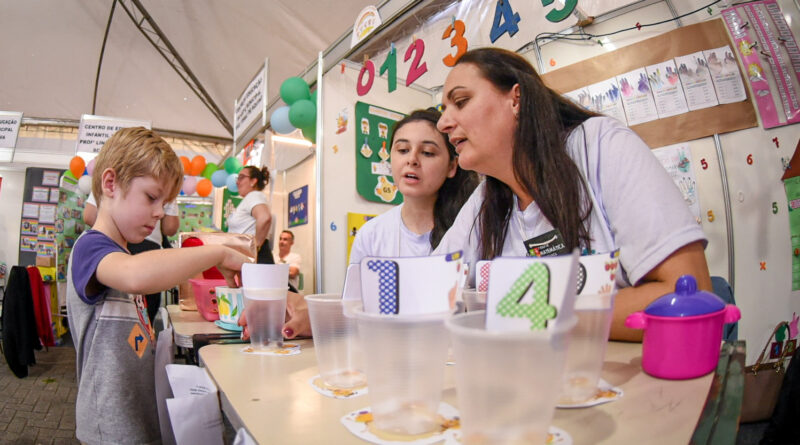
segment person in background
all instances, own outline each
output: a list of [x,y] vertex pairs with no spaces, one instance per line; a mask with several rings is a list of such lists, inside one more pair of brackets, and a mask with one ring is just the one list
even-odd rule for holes
[[245,166],[238,174],[237,181],[238,193],[244,198],[227,220],[228,232],[253,235],[258,249],[258,255],[257,264],[274,264],[273,256],[267,238],[272,221],[272,217],[266,196],[262,191],[269,182],[270,176],[268,169],[264,166],[261,170],[254,166]]
[[455,146],[461,167],[486,175],[486,181],[475,190],[436,250],[442,253],[462,249],[469,264],[502,256],[527,256],[532,241],[539,237],[561,236],[564,245],[563,254],[579,248],[585,253],[618,251],[623,273],[618,274],[617,283],[621,288],[616,296],[611,338],[625,340],[641,340],[641,332],[624,328],[624,321],[628,314],[643,309],[657,297],[673,291],[677,278],[685,273],[695,275],[699,288],[711,291],[711,282],[704,254],[706,239],[674,183],[647,146],[634,132],[614,119],[588,112],[546,87],[527,60],[513,52],[494,48],[482,48],[466,52],[450,72],[445,82],[442,99],[444,110],[438,126]]
[[154,369],[155,335],[147,317],[147,302],[141,295],[163,291],[213,266],[220,270],[229,285],[233,286],[247,257],[233,249],[219,245],[182,249],[151,250],[132,256],[127,249],[129,244],[141,242],[154,231],[156,224],[164,215],[164,205],[177,197],[182,179],[182,165],[171,148],[158,134],[141,127],[120,129],[106,141],[98,156],[92,182],[92,190],[99,204],[93,228],[83,233],[75,242],[69,262],[66,294],[69,325],[76,352],[78,390],[76,404],[76,435],[79,441],[92,444],[161,443],[159,421],[156,406]]
[[403,203],[365,223],[357,232],[350,254],[350,264],[359,263],[363,257],[372,256],[398,257],[403,256],[427,256],[438,244],[444,234],[453,222],[460,208],[479,183],[478,176],[459,167],[455,150],[444,135],[435,128],[440,115],[439,111],[432,109],[416,110],[395,124],[391,143],[390,156],[391,169],[394,182],[403,196]]
[[[162,219],[156,222],[153,232],[149,235],[140,243],[128,243],[128,249],[133,255],[143,252],[162,248],[163,240],[164,236],[172,236],[177,233],[180,223],[178,206],[175,200],[164,204],[164,215]],[[94,226],[97,215],[97,202],[93,193],[90,192],[84,206],[83,219],[88,226]],[[148,315],[149,320],[152,325],[161,303],[161,292],[146,295]]]
[[291,252],[291,249],[294,243],[294,233],[288,230],[283,230],[280,235],[279,239],[276,264],[289,264],[289,282],[297,291],[299,288],[299,282],[300,270],[302,259],[298,253]]

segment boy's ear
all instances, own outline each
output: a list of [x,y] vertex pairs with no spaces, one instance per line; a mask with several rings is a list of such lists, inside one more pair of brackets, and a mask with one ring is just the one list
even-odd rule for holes
[[116,181],[116,174],[113,168],[107,168],[102,172],[101,179],[101,188],[104,196],[113,197],[115,192],[119,189],[118,185]]

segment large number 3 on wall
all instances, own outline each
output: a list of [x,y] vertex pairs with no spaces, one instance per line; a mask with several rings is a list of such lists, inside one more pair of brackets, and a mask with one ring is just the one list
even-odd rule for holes
[[455,30],[455,34],[451,40],[450,46],[456,48],[456,52],[455,55],[449,54],[442,59],[445,65],[449,67],[453,67],[461,56],[468,50],[468,40],[464,37],[465,29],[465,25],[463,21],[459,20],[455,20],[451,25],[449,25],[442,36],[442,40],[446,40]]
[[[549,269],[544,263],[534,263],[527,267],[517,280],[513,284],[507,293],[498,303],[496,307],[497,314],[504,317],[517,318],[528,318],[531,322],[530,330],[540,330],[546,328],[547,321],[556,317],[557,311],[555,306],[549,304],[549,290],[550,276]],[[529,289],[533,289],[532,303],[520,303]]]

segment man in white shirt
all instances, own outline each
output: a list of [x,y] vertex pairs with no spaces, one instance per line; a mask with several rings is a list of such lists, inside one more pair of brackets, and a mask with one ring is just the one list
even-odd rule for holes
[[292,232],[288,230],[283,230],[280,235],[278,245],[279,249],[275,258],[277,264],[289,264],[289,282],[298,290],[301,261],[301,257],[299,254],[291,252],[291,248],[294,243],[294,236]]

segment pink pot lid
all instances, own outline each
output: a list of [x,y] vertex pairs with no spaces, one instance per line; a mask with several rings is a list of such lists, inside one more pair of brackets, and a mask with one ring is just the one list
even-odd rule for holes
[[714,294],[706,291],[698,290],[696,279],[691,275],[683,275],[676,281],[675,292],[660,297],[647,306],[645,313],[652,316],[669,317],[684,317],[702,315],[720,311],[724,309],[726,305],[724,301]]

